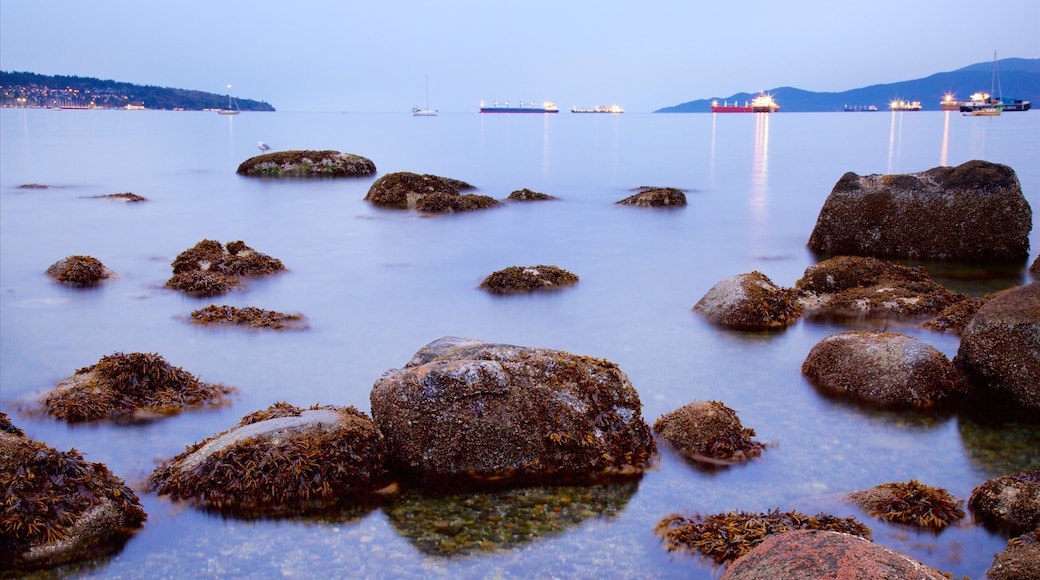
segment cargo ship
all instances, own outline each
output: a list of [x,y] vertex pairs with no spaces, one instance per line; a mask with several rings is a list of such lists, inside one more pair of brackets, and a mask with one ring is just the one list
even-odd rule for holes
[[746,100],[743,105],[736,101],[732,104],[724,101],[722,105],[718,104],[717,100],[713,100],[711,104],[711,112],[716,113],[743,112],[764,113],[770,113],[779,111],[780,107],[774,100],[771,95],[763,93],[748,102]]
[[526,104],[522,101],[516,106],[511,106],[508,100],[501,105],[495,100],[491,106],[486,106],[484,101],[480,101],[480,113],[558,113],[559,111],[554,102],[550,101],[546,101],[539,107],[535,105],[533,101]]
[[890,109],[893,111],[921,111],[922,106],[920,101],[908,101],[900,99],[897,99],[890,102]]
[[957,101],[951,93],[946,93],[943,98],[940,102],[940,106],[942,111],[958,111],[961,103]]
[[590,108],[586,108],[572,107],[571,112],[574,113],[623,113],[624,109],[619,105],[604,106],[597,106]]
[[981,109],[1000,108],[1003,112],[1018,111],[1028,111],[1031,107],[1031,101],[1027,100],[1012,98],[992,98],[989,93],[982,92],[978,92],[971,95],[968,100],[957,103],[960,111],[964,113],[973,113]]

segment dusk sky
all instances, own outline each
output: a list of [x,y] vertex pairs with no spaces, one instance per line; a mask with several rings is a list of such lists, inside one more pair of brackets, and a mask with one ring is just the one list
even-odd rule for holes
[[391,0],[353,1],[234,2],[185,0],[164,3],[97,0],[1,0],[0,5],[0,70],[108,78],[116,81],[225,93],[268,102],[280,111],[397,112],[425,104],[425,79],[429,81],[430,106],[443,112],[476,110],[480,101],[554,101],[561,109],[618,103],[631,112],[646,112],[692,100],[788,86],[830,92],[919,78],[994,58],[1040,58],[1040,17],[1034,0],[1007,0],[981,9],[977,1],[804,0],[796,3],[751,0],[707,2],[614,1],[526,2],[479,1],[405,2]]

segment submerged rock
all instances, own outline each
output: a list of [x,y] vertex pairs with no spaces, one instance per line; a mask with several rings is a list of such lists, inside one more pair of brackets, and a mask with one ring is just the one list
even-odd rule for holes
[[694,309],[715,324],[741,330],[764,330],[781,329],[797,322],[803,311],[802,307],[797,301],[795,292],[777,286],[765,275],[757,271],[745,274],[740,274],[721,281],[711,288],[695,305]]
[[954,363],[961,369],[976,388],[1010,400],[1030,414],[1040,415],[1040,281],[1004,291],[996,295],[980,308],[963,333]]
[[989,527],[1017,535],[1032,530],[1040,525],[1040,470],[1020,472],[991,479],[973,489],[968,505],[975,517]]
[[376,381],[371,393],[372,416],[387,440],[391,461],[404,475],[426,480],[466,477],[533,476],[563,476],[640,471],[648,465],[656,452],[654,440],[640,413],[641,401],[626,375],[612,362],[555,350],[489,343],[473,339],[443,337],[421,348],[403,368],[388,371]]
[[376,205],[395,208],[408,209],[416,209],[419,202],[425,197],[435,193],[458,196],[460,192],[475,189],[475,187],[463,181],[427,174],[419,174],[408,172],[396,172],[384,175],[375,181],[370,188],[364,199]]
[[442,192],[434,192],[419,199],[416,203],[416,210],[427,213],[450,213],[476,210],[489,208],[498,205],[498,201],[488,196],[473,194],[454,194]]
[[742,425],[734,410],[717,401],[694,401],[660,417],[653,425],[654,431],[688,458],[714,465],[725,465],[742,462],[758,456],[763,452],[764,445],[752,439],[755,435],[755,431]]
[[943,580],[946,576],[914,559],[879,545],[869,540],[852,534],[821,530],[798,530],[771,536],[746,555],[738,559],[726,569],[720,580],[771,580],[785,578],[864,580],[888,579]]
[[523,189],[513,191],[507,198],[508,200],[517,201],[530,201],[551,200],[556,199],[554,196],[539,192],[533,191],[524,187]]
[[147,201],[146,197],[130,192],[126,192],[122,193],[92,196],[96,199],[109,199],[111,200],[132,203]]
[[102,262],[90,256],[77,255],[64,258],[52,265],[46,270],[46,274],[58,281],[68,285],[81,287],[94,285],[105,279],[116,276],[114,272],[105,267]]
[[684,192],[680,189],[667,187],[652,187],[644,186],[637,189],[636,193],[615,203],[622,205],[632,205],[642,207],[679,207],[687,205],[687,200]]
[[859,506],[869,514],[884,520],[939,531],[964,518],[966,514],[960,506],[964,503],[942,488],[933,488],[912,479],[908,482],[895,482],[882,484],[868,489],[852,492],[846,495],[846,499]]
[[267,409],[244,417],[235,427],[190,446],[182,453],[155,470],[148,480],[153,490],[180,500],[189,500],[205,508],[244,516],[297,514],[325,509],[344,500],[363,500],[388,483],[385,470],[386,448],[382,435],[368,416],[352,407],[316,406],[304,409],[277,402]]
[[810,249],[820,253],[884,257],[1011,262],[1027,259],[1029,247],[1028,235],[1032,225],[1032,213],[1013,168],[1004,165],[975,160],[956,167],[937,167],[924,172],[910,174],[861,176],[851,172],[845,174],[836,184],[824,204],[808,243]]
[[948,397],[959,394],[953,365],[940,351],[916,338],[901,334],[879,331],[849,331],[828,336],[814,346],[803,363],[802,372],[815,386],[825,391],[884,406],[922,408],[932,407]]
[[375,164],[370,160],[361,156],[329,150],[289,150],[262,154],[246,160],[238,168],[236,172],[241,175],[261,177],[350,177],[371,175],[376,172]]
[[222,294],[239,285],[242,278],[266,276],[286,269],[280,260],[256,251],[239,240],[222,245],[219,241],[204,239],[191,248],[180,253],[172,263],[173,276],[166,282],[166,286],[177,289],[194,296],[213,296]]
[[0,572],[40,570],[74,562],[92,560],[118,552],[133,533],[140,528],[147,517],[134,491],[102,464],[85,461],[82,455],[74,450],[62,452],[28,438],[0,411],[0,484],[5,500],[0,506]]
[[176,414],[191,408],[219,406],[229,403],[228,397],[235,389],[221,385],[202,383],[195,376],[179,367],[172,366],[160,355],[153,353],[117,353],[103,357],[95,364],[78,370],[42,397],[40,403],[45,413],[72,423],[110,419],[120,421],[141,420]]
[[539,265],[535,266],[512,266],[489,275],[481,282],[480,287],[494,293],[504,293],[525,292],[539,290],[552,290],[575,284],[579,279],[577,275],[555,266]]
[[193,323],[204,325],[219,325],[242,326],[253,328],[270,328],[274,329],[305,328],[306,324],[303,316],[299,314],[285,314],[280,312],[267,310],[256,307],[246,307],[240,308],[227,305],[211,305],[202,309],[194,310],[189,317]]

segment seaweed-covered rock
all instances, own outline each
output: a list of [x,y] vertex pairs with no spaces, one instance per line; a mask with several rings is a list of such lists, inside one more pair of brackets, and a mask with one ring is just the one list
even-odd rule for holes
[[973,489],[968,505],[975,517],[990,527],[1007,531],[1013,535],[1017,535],[1040,526],[1040,470],[1020,472],[991,479]]
[[537,290],[554,290],[577,283],[579,277],[568,271],[555,266],[545,265],[537,265],[535,266],[512,266],[492,273],[481,282],[480,287],[494,293],[504,293],[525,292]]
[[92,196],[96,199],[106,199],[129,203],[135,203],[147,201],[146,197],[130,192],[125,192],[121,193]]
[[478,210],[496,206],[500,203],[490,196],[474,194],[455,194],[443,192],[435,192],[418,199],[415,209],[421,212],[430,213],[449,213]]
[[644,186],[637,189],[636,193],[615,203],[622,205],[630,205],[642,207],[679,207],[687,205],[687,200],[684,192],[680,189],[667,187],[652,187]]
[[166,286],[177,289],[194,296],[213,296],[222,294],[239,285],[243,278],[264,276],[285,270],[283,263],[279,260],[255,250],[240,240],[227,243],[225,247],[219,241],[204,239],[191,248],[180,253],[172,263],[173,276],[166,282]]
[[364,199],[376,205],[388,207],[407,209],[415,209],[422,198],[435,193],[457,195],[464,191],[475,189],[475,187],[463,181],[427,174],[419,174],[408,172],[396,172],[383,175],[373,183]]
[[110,269],[106,268],[102,262],[90,256],[77,255],[64,258],[53,264],[46,270],[46,274],[60,282],[73,286],[91,286],[115,275]]
[[849,331],[828,336],[814,346],[803,363],[801,372],[817,387],[825,391],[884,406],[920,408],[932,407],[948,397],[960,394],[953,365],[940,351],[916,338],[901,334],[882,331]]
[[376,381],[370,396],[373,418],[386,438],[391,460],[403,475],[431,480],[508,475],[525,476],[562,476],[641,471],[657,453],[653,437],[640,412],[641,403],[627,376],[612,362],[555,350],[489,343],[473,339],[443,337],[421,348],[403,368],[388,371]]
[[756,271],[737,275],[723,280],[714,285],[694,306],[694,310],[700,313],[713,323],[732,328],[746,330],[759,330],[782,329],[796,322],[802,314],[803,310],[796,298],[796,292],[776,286],[766,275]]
[[376,172],[375,164],[370,160],[362,156],[330,150],[289,150],[262,154],[246,160],[237,168],[237,173],[241,175],[264,177],[351,177],[372,175]]
[[735,411],[718,401],[694,401],[660,417],[653,425],[654,431],[687,457],[697,461],[702,461],[711,464],[727,464],[741,462],[759,456],[764,448],[763,444],[752,439],[756,435],[753,429],[743,427]]
[[36,570],[110,555],[120,550],[128,538],[141,526],[147,517],[133,490],[101,464],[88,462],[75,450],[60,452],[44,444],[27,438],[0,412],[0,487],[5,498],[0,504],[0,572]]
[[991,580],[1034,580],[1040,578],[1040,524],[1035,530],[1009,540],[1004,550],[1000,553],[995,555],[993,565],[986,571],[986,579]]
[[141,420],[176,414],[191,408],[219,406],[229,403],[228,397],[235,389],[221,385],[202,383],[195,376],[179,367],[172,366],[160,355],[153,353],[117,353],[103,357],[95,364],[78,370],[42,397],[40,403],[45,413],[72,423],[108,419],[120,421]]
[[996,295],[980,308],[963,333],[954,363],[963,371],[973,385],[982,390],[1010,400],[1032,415],[1040,415],[1040,281],[1004,291]]
[[277,403],[267,409],[246,416],[235,427],[188,447],[185,451],[156,469],[149,478],[151,489],[179,500],[189,500],[204,508],[243,516],[300,514],[327,508],[344,500],[363,501],[379,488],[387,484],[385,464],[386,448],[382,435],[369,417],[353,407],[315,405],[306,410],[284,403]]
[[871,257],[839,256],[821,262],[806,269],[804,276],[795,283],[800,294],[798,299],[808,317],[814,318],[904,317],[933,315],[966,298],[963,294],[952,292],[932,280],[922,267],[908,267]]
[[554,196],[524,188],[522,189],[513,191],[507,198],[508,200],[517,201],[532,201],[551,200],[556,199]]
[[[669,551],[680,551],[708,556],[717,564],[727,564],[750,552],[772,536],[792,533],[796,530],[827,530],[833,532],[841,532],[869,538],[871,530],[853,517],[843,518],[823,513],[810,516],[794,511],[781,513],[778,508],[764,513],[734,512],[688,517],[677,514],[672,514],[662,519],[655,527],[655,533],[660,536]],[[797,577],[782,574],[771,578],[782,578]]]
[[288,314],[263,309],[256,307],[246,307],[240,308],[228,305],[217,305],[213,304],[202,309],[194,310],[189,317],[193,323],[204,325],[217,325],[244,326],[252,328],[270,328],[275,329],[306,328],[306,323],[303,316],[299,314]]
[[852,492],[846,495],[846,499],[859,506],[869,514],[884,520],[939,531],[960,520],[966,515],[961,506],[964,502],[958,499],[944,489],[930,487],[912,479],[908,482],[894,482],[882,484],[868,489]]
[[837,182],[824,204],[808,243],[812,250],[823,253],[867,256],[1012,262],[1027,259],[1029,247],[1028,235],[1032,225],[1032,212],[1013,169],[1005,165],[973,160],[956,167],[937,167],[924,172],[898,175],[876,175],[861,176],[849,171]]
[[728,567],[720,580],[771,580],[784,578],[863,580],[892,579],[943,580],[946,576],[910,557],[891,550],[857,535],[823,530],[797,530],[769,537],[753,550]]

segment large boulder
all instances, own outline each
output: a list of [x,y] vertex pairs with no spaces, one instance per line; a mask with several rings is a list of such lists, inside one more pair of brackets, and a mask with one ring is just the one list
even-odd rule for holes
[[715,324],[731,328],[745,330],[765,330],[782,329],[796,322],[802,314],[803,309],[796,299],[796,292],[776,286],[767,276],[757,271],[749,273],[736,275],[718,282],[695,304],[694,309]]
[[996,393],[999,397],[1009,399],[1031,414],[1040,414],[1040,281],[998,293],[980,308],[963,333],[954,362],[976,387]]
[[237,174],[260,177],[289,177],[293,178],[308,177],[350,177],[371,175],[377,171],[373,161],[361,156],[329,150],[291,150],[268,153],[253,157],[241,163],[237,170]]
[[1040,470],[1020,472],[991,479],[973,489],[968,505],[975,517],[987,526],[1017,535],[1040,526]]
[[824,204],[808,243],[811,250],[827,254],[983,261],[1025,261],[1029,252],[1028,234],[1032,226],[1032,213],[1013,168],[1004,165],[975,160],[956,167],[937,167],[923,172],[910,174],[862,176],[848,172],[837,182]]
[[803,363],[802,372],[815,386],[826,392],[838,394],[879,406],[913,408],[930,408],[948,397],[959,394],[954,366],[940,351],[916,338],[901,334],[883,331],[849,331],[828,336],[814,346]]
[[91,560],[116,553],[147,518],[134,491],[103,464],[88,462],[75,450],[63,452],[27,438],[21,430],[13,426],[4,413],[0,413],[0,486],[4,499],[0,505],[0,572],[42,569],[73,562]]
[[650,429],[641,416],[639,396],[626,375],[612,362],[555,350],[489,343],[474,339],[445,337],[423,346],[403,368],[388,371],[375,382],[370,398],[373,418],[386,438],[391,462],[405,477],[461,479],[457,476],[559,476],[638,471],[648,465],[657,450]]
[[352,407],[316,406],[304,409],[284,403],[277,403],[267,409],[246,416],[235,427],[188,447],[185,451],[155,470],[149,478],[149,484],[154,490],[180,500],[188,500],[207,509],[248,516],[293,514],[325,509],[343,500],[364,500],[377,489],[386,485],[385,442],[379,430],[368,416]]
[[653,425],[653,430],[687,458],[712,465],[725,465],[742,462],[758,456],[762,453],[764,445],[752,439],[756,434],[753,429],[743,427],[735,411],[718,401],[694,401],[660,417]]
[[644,186],[637,189],[636,193],[615,203],[622,205],[630,205],[642,207],[679,207],[687,205],[687,200],[684,192],[680,189],[667,187],[652,187]]
[[420,201],[425,197],[436,193],[454,196],[459,196],[460,192],[475,189],[471,184],[459,180],[428,174],[419,174],[408,172],[397,172],[383,175],[372,184],[364,199],[376,205],[397,208],[415,209]]
[[796,530],[769,537],[757,547],[731,564],[722,576],[720,580],[771,580],[783,578],[866,580],[886,579],[943,580],[946,576],[910,557],[893,551],[857,535],[821,530]]

